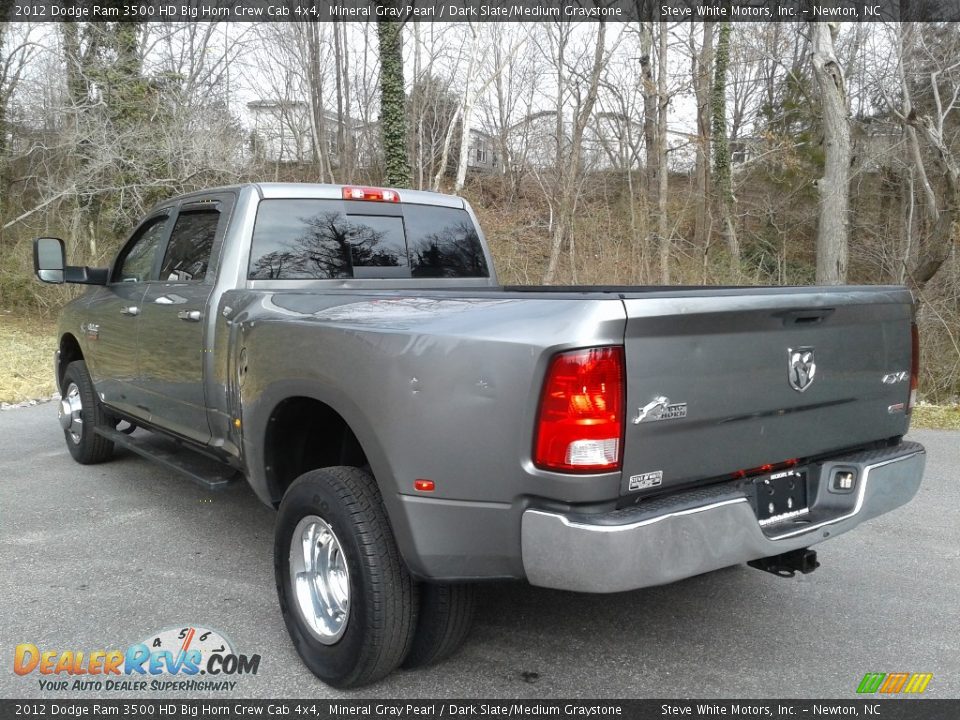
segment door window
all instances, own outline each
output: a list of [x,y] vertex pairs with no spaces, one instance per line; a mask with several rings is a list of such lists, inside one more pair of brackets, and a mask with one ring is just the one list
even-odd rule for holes
[[220,215],[219,211],[211,209],[182,212],[177,216],[159,278],[164,281],[200,281],[205,278],[211,255]]
[[113,282],[144,282],[152,279],[158,252],[165,232],[167,216],[160,216],[150,220],[140,228],[122,252],[112,279]]

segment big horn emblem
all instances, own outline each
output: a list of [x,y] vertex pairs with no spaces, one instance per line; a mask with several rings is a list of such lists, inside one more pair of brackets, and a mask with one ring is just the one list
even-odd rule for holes
[[788,376],[791,387],[798,392],[804,392],[813,382],[816,370],[813,347],[788,348]]

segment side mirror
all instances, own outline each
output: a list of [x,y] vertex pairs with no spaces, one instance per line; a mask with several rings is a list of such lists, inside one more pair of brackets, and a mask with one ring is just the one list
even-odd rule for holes
[[97,285],[105,285],[109,278],[109,268],[94,268],[83,266],[66,266],[65,260],[64,242],[60,238],[46,237],[34,239],[34,267],[35,273],[39,280],[46,283],[58,284],[67,283]]
[[34,270],[39,280],[46,283],[60,284],[64,282],[65,254],[64,243],[60,238],[42,237],[34,240]]

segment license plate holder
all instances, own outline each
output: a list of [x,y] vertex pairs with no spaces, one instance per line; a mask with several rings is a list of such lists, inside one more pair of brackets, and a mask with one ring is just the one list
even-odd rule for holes
[[754,479],[755,506],[757,516],[761,525],[773,523],[802,515],[808,513],[807,469],[789,469]]

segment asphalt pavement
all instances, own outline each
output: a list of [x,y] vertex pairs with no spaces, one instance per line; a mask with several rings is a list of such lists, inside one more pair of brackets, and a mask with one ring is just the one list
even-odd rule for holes
[[43,691],[36,673],[21,677],[12,673],[14,649],[20,642],[58,651],[124,648],[167,628],[192,626],[217,629],[243,654],[262,656],[257,675],[236,676],[233,695],[210,693],[208,697],[281,698],[706,698],[852,698],[865,672],[930,672],[926,697],[960,698],[960,432],[915,431],[910,438],[927,445],[928,459],[924,485],[911,504],[817,547],[822,567],[813,574],[784,580],[742,565],[663,587],[607,596],[582,595],[534,588],[518,583],[483,586],[476,625],[463,649],[447,663],[420,671],[398,671],[380,683],[352,693],[336,693],[312,676],[301,664],[287,636],[276,602],[272,563],[273,511],[261,504],[243,482],[224,492],[210,493],[134,454],[118,451],[112,463],[87,467],[76,465],[67,452],[52,403],[0,413],[0,698],[160,697],[184,699],[184,693]]

